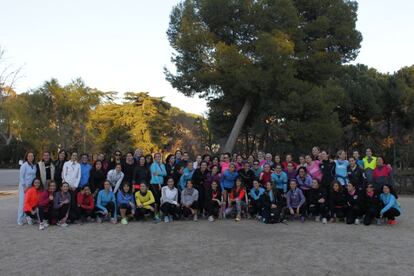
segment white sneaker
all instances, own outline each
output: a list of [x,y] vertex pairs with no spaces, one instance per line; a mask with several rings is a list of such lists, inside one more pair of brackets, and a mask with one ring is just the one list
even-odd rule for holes
[[47,220],[46,219],[43,223],[43,225],[45,228],[49,227],[49,224]]
[[208,219],[209,222],[213,222],[214,221],[214,217],[213,216],[209,216]]
[[327,219],[325,218],[323,218],[322,221],[323,224],[327,224]]
[[360,220],[358,219],[355,220],[355,225],[359,225],[360,224]]
[[171,222],[170,221],[169,218],[169,216],[165,216],[164,218],[164,222],[167,223]]
[[63,227],[68,227],[68,225],[65,221],[64,223],[59,223],[58,226]]
[[26,217],[26,222],[27,220],[28,225],[33,225],[34,223],[32,218],[30,217]]
[[315,222],[320,222],[320,216],[316,216],[315,218]]
[[44,223],[40,223],[39,226],[39,230],[44,230],[45,228]]
[[194,222],[197,222],[198,221],[198,217],[197,214],[194,214],[193,219]]

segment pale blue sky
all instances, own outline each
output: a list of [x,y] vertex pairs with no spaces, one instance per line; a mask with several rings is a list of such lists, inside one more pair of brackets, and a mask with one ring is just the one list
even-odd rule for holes
[[[152,96],[165,96],[166,100],[186,111],[199,114],[206,111],[205,101],[195,98],[187,98],[173,89],[165,79],[163,72],[164,65],[172,68],[170,61],[172,50],[169,45],[166,35],[171,7],[181,1],[175,0],[73,0],[68,1],[58,0],[0,0],[1,13],[0,20],[0,45],[6,49],[8,60],[16,65],[24,65],[22,74],[16,85],[17,91],[25,91],[39,86],[46,80],[54,77],[64,84],[77,77],[82,77],[88,85],[106,91],[149,91]],[[383,72],[393,72],[401,67],[414,64],[414,15],[414,0],[359,0],[359,16],[357,27],[362,33],[364,38],[357,62],[366,64]]]

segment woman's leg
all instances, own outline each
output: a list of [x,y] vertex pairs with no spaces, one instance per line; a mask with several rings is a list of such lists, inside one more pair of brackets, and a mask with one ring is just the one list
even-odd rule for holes
[[57,218],[61,223],[65,223],[67,219],[69,214],[70,206],[69,204],[63,204],[58,210]]
[[112,201],[108,203],[105,207],[111,215],[111,218],[115,218],[115,206],[113,202]]
[[400,215],[400,213],[397,209],[393,208],[391,208],[382,215],[387,218],[389,219],[387,220],[395,220],[395,216],[396,217]]
[[19,186],[19,199],[18,206],[17,223],[19,224],[24,224],[25,214],[23,210],[24,202],[24,198],[25,192],[24,194],[24,189],[20,184]]
[[126,204],[121,204],[120,207],[120,214],[122,219],[126,218],[127,206]]

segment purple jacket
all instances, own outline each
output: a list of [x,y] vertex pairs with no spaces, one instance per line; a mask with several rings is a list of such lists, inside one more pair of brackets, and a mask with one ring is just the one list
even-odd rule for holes
[[306,176],[305,179],[303,179],[297,175],[296,180],[298,184],[298,187],[303,190],[309,190],[312,186],[312,177],[309,175]]
[[215,181],[216,181],[219,187],[220,187],[221,178],[221,174],[219,173],[215,174],[217,175],[213,175],[210,173],[209,172],[206,178],[206,179],[203,184],[206,191],[208,191],[211,187],[212,182]]
[[289,209],[292,208],[292,209],[300,207],[305,203],[305,198],[301,189],[297,188],[294,190],[289,190],[286,195],[287,203],[287,205]]

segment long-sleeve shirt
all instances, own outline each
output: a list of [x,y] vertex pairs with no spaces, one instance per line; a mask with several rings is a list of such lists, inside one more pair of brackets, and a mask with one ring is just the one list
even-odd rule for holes
[[303,190],[309,190],[312,186],[312,177],[308,175],[306,175],[306,177],[304,179],[297,175],[296,180],[298,184],[298,187]]
[[335,177],[341,184],[342,185],[346,185],[348,182],[347,174],[347,170],[349,163],[347,160],[335,160]]
[[94,199],[92,195],[91,194],[87,195],[85,193],[79,192],[77,195],[77,205],[86,210],[93,210],[95,206],[94,203]]
[[387,211],[392,208],[394,208],[398,210],[401,214],[401,209],[394,195],[390,193],[387,194],[383,193],[380,196],[380,198],[381,202],[385,205],[381,210],[380,212],[382,216],[386,211]]
[[37,170],[36,165],[32,164],[27,163],[29,162],[24,162],[20,168],[19,177],[19,186],[21,186],[23,188],[27,188],[31,186],[33,181],[36,177],[36,172]]
[[155,203],[155,199],[151,191],[148,191],[144,194],[140,191],[135,194],[136,204],[137,206],[141,204],[145,209],[150,209],[151,205]]
[[133,194],[129,193],[124,193],[123,191],[119,191],[117,195],[117,203],[119,208],[121,204],[125,204],[129,205],[132,209],[135,209],[135,200]]
[[177,188],[173,187],[171,190],[168,186],[163,186],[161,192],[161,204],[166,203],[177,204],[178,202],[178,192]]
[[161,163],[155,161],[151,164],[150,168],[151,176],[150,184],[155,185],[162,185],[164,182],[164,178],[167,174],[166,172],[165,165]]
[[113,203],[115,207],[114,210],[114,217],[116,217],[116,202],[114,193],[112,191],[102,190],[98,193],[96,207],[101,210],[105,212],[109,212],[108,211],[105,206],[110,202],[114,202]]
[[319,160],[315,160],[311,162],[313,163],[307,165],[306,168],[306,169],[308,173],[313,179],[317,179],[319,183],[321,182],[322,178],[322,172],[320,168],[320,162]]
[[283,191],[285,194],[287,191],[288,177],[286,173],[282,171],[280,174],[275,173],[277,172],[272,173],[271,178],[272,182],[273,182],[275,187],[280,190],[284,190]]
[[124,173],[121,171],[117,172],[116,169],[113,169],[109,171],[107,175],[107,180],[110,182],[115,194],[117,192],[121,184],[124,177]]
[[250,197],[254,200],[256,201],[257,200],[264,194],[265,190],[264,188],[260,187],[258,189],[254,188],[251,189],[249,193]]
[[64,163],[62,174],[62,180],[63,182],[67,182],[71,188],[77,188],[79,185],[80,180],[81,176],[81,170],[80,165],[78,162],[68,161]]
[[231,173],[229,170],[226,170],[222,175],[221,183],[220,183],[222,191],[225,189],[232,189],[238,176],[238,173],[236,172]]
[[180,178],[179,187],[181,191],[185,189],[187,181],[192,179],[193,174],[195,170],[191,170],[191,171],[187,168],[186,167],[183,171],[183,175]]
[[80,165],[81,175],[79,183],[79,187],[81,187],[81,188],[87,185],[89,181],[90,172],[92,167],[89,163],[81,163]]
[[24,212],[29,212],[36,208],[38,206],[39,196],[39,190],[38,190],[34,187],[30,187],[26,192],[24,198]]
[[244,188],[239,188],[236,190],[232,190],[229,195],[230,199],[234,199],[239,200],[241,201],[245,199],[246,191]]
[[181,203],[184,205],[191,205],[194,203],[192,202],[198,201],[199,194],[197,190],[194,188],[188,189],[190,188],[185,188],[181,193]]
[[287,202],[288,209],[293,208],[291,209],[301,207],[305,202],[305,198],[301,189],[296,188],[296,189],[288,191],[286,196]]
[[66,200],[68,201],[67,204],[70,204],[71,198],[71,196],[69,192],[65,192],[59,191],[61,192],[56,192],[54,198],[54,209],[59,209],[64,201]]

